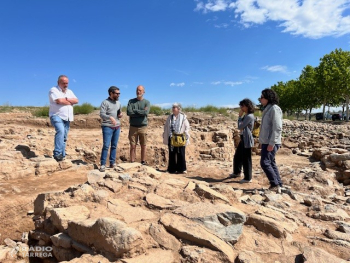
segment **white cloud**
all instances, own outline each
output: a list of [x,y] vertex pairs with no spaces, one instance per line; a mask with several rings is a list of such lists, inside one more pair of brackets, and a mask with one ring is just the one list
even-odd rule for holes
[[223,24],[215,24],[214,27],[219,28],[226,28],[230,25],[226,23],[221,23]]
[[190,74],[184,71],[175,69],[175,71],[186,75],[188,75]]
[[210,83],[213,85],[218,85],[222,84],[224,85],[228,85],[232,87],[234,86],[243,84],[243,82],[241,81],[237,82],[231,81],[226,81],[222,80],[224,81],[215,81]]
[[78,82],[74,79],[71,80],[75,83]]
[[199,85],[203,85],[205,83],[203,82],[193,82],[193,84]]
[[173,103],[158,103],[160,104],[155,104],[155,106],[158,106],[162,108],[170,108],[171,107]]
[[262,69],[272,72],[275,72],[288,73],[287,67],[285,66],[280,65],[268,66],[268,65],[261,68]]
[[263,24],[269,21],[277,22],[279,27],[283,28],[281,32],[286,32],[295,35],[300,35],[309,38],[317,39],[327,36],[341,36],[350,33],[350,16],[343,14],[350,9],[350,0],[286,0],[282,1],[272,0],[215,0],[198,1],[195,10],[205,13],[223,11],[233,11],[235,15],[235,19],[239,21],[243,26],[247,28],[255,24]]
[[233,87],[234,86],[243,84],[243,82],[239,82],[227,81],[222,82],[225,84],[223,85],[229,85]]
[[181,87],[185,86],[185,83],[184,82],[178,83],[172,83],[174,82],[170,83],[170,86],[174,86]]
[[197,1],[197,5],[196,6],[195,11],[199,11],[203,10],[204,13],[210,12],[225,11],[228,7],[231,1],[227,0],[208,0],[206,4],[202,1]]

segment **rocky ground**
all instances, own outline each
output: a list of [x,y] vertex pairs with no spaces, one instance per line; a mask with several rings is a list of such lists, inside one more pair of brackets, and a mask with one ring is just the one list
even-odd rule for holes
[[47,119],[34,118],[28,113],[4,113],[0,114],[0,232],[0,262],[55,262],[59,261],[82,262],[204,262],[350,262],[350,126],[340,123],[319,123],[303,121],[284,121],[283,146],[276,157],[285,186],[281,195],[268,191],[268,182],[259,166],[259,149],[255,146],[253,160],[253,182],[249,184],[239,184],[239,179],[228,179],[228,174],[232,172],[233,145],[238,143],[239,137],[235,122],[222,116],[213,116],[196,113],[188,115],[192,129],[192,143],[187,148],[188,174],[166,174],[167,148],[162,143],[162,129],[166,116],[150,116],[148,166],[142,166],[138,163],[128,164],[127,118],[123,120],[122,131],[118,147],[118,167],[101,174],[98,170],[102,139],[97,112],[89,115],[77,116],[69,135],[66,160],[58,163],[51,158],[54,132]]

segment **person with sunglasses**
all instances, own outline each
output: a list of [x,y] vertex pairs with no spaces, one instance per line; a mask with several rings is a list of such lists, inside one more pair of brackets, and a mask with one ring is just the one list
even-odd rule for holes
[[240,138],[241,139],[239,143],[234,156],[233,167],[234,173],[229,176],[233,178],[240,177],[241,171],[243,166],[244,178],[239,183],[250,183],[252,180],[252,158],[251,149],[254,145],[254,140],[252,132],[254,125],[254,106],[251,100],[245,99],[239,102],[240,108],[239,116],[238,121],[238,129],[241,131]]
[[260,164],[268,179],[270,183],[269,189],[281,194],[282,182],[277,165],[276,166],[275,156],[278,150],[281,146],[282,122],[282,109],[278,106],[279,100],[278,95],[271,89],[264,89],[261,93],[260,102],[264,109],[262,115],[259,138],[259,142],[261,146],[261,157]]
[[102,120],[101,124],[102,130],[103,139],[103,143],[100,161],[101,165],[100,168],[100,172],[105,172],[106,166],[107,157],[109,148],[111,148],[110,151],[109,160],[110,168],[115,168],[116,164],[116,160],[117,146],[120,134],[120,119],[123,115],[121,111],[121,104],[119,101],[120,93],[120,89],[115,86],[111,86],[108,90],[109,97],[102,102],[100,108],[100,116]]

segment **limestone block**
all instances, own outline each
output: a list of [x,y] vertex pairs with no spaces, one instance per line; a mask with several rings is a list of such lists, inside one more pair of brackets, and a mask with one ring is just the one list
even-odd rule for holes
[[60,232],[64,232],[67,228],[68,226],[68,222],[72,220],[76,221],[83,220],[87,219],[90,215],[90,211],[84,206],[70,206],[72,207],[60,208],[55,208],[50,210],[51,218],[53,224]]
[[144,251],[144,243],[143,238],[140,232],[128,226],[121,221],[113,218],[100,218],[96,220],[76,221],[70,221],[68,225],[68,233],[71,238],[80,243],[91,247],[92,246],[100,253],[112,261],[114,261],[121,257],[132,257],[135,253],[142,254]]

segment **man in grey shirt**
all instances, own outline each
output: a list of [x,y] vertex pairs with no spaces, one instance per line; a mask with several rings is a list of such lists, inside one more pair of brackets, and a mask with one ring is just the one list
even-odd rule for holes
[[116,164],[116,160],[117,146],[120,133],[120,122],[119,118],[122,118],[121,105],[119,101],[120,92],[119,88],[115,86],[111,86],[108,90],[109,97],[102,102],[100,108],[100,116],[102,120],[101,124],[103,137],[103,145],[102,149],[100,162],[101,162],[100,172],[104,172],[106,168],[106,164],[109,147],[111,146],[110,154],[109,158],[110,168],[114,168]]

